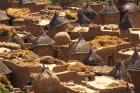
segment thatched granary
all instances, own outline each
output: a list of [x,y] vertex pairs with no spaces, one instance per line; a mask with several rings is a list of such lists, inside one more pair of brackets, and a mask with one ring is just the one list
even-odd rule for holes
[[89,4],[87,4],[85,8],[82,10],[84,14],[85,15],[93,22],[95,22],[97,15],[96,11],[93,10]]
[[123,63],[126,69],[131,69],[129,68],[136,69],[140,67],[140,62],[139,64],[140,60],[140,54],[139,56],[138,52],[136,48],[133,54],[133,55],[126,59]]
[[55,34],[62,31],[66,31],[68,25],[68,21],[65,19],[59,16],[60,15],[56,12],[53,17],[49,23],[45,28],[48,28],[48,32],[49,36],[53,38]]
[[120,22],[119,27],[121,29],[128,29],[133,27],[132,21],[129,16],[130,15],[126,14],[125,15]]
[[90,47],[89,43],[85,41],[83,37],[79,37],[78,39],[79,40],[71,44],[69,48],[68,49],[67,53],[72,54],[86,53],[87,55],[88,51],[89,53]]
[[88,19],[88,17],[84,15],[85,14],[81,11],[77,14],[78,18],[76,21],[76,23],[82,25],[86,25],[91,23],[90,19]]
[[103,63],[103,59],[94,51],[93,52],[92,48],[86,56],[84,60],[83,61],[84,64],[92,66],[101,66],[105,63]]
[[139,55],[137,50],[135,47],[135,53],[134,51],[133,55],[126,59],[123,63],[126,69],[127,69],[131,76],[132,82],[134,84],[135,88],[135,93],[139,93],[140,89],[140,86],[138,81],[140,80],[139,78],[140,74],[140,69],[139,71],[140,67],[140,55]]
[[32,50],[39,55],[42,56],[48,55],[53,56],[54,55],[53,52],[53,47],[55,43],[55,41],[51,38],[44,32],[42,32],[36,39],[34,42],[31,50]]
[[88,42],[86,42],[82,36],[80,36],[77,41],[72,43],[69,47],[67,51],[68,58],[71,59],[76,59],[82,61],[84,60],[82,59],[86,56],[85,55],[89,53],[90,49],[91,46],[90,46]]
[[50,28],[55,28],[64,24],[68,22],[67,21],[61,18],[57,12],[56,12],[50,22],[48,26]]
[[123,12],[128,11],[129,12],[133,12],[140,11],[140,8],[132,1],[127,1],[127,3],[122,6],[121,9]]
[[91,15],[94,19],[95,18],[97,13],[95,13],[97,12],[93,10],[89,4],[87,4],[84,10],[86,10],[84,12],[87,17],[91,17]]
[[131,78],[129,74],[122,63],[119,63],[115,66],[114,67],[112,70],[111,72],[110,70],[109,76],[111,76],[115,78],[115,79],[119,79],[124,80],[128,82],[132,81],[131,80]]
[[122,8],[121,7],[129,2],[132,2],[136,4],[137,5],[138,5],[140,0],[115,0],[116,3],[118,8]]
[[60,46],[63,45],[67,45],[68,44],[69,45],[71,41],[71,39],[68,33],[66,32],[58,32],[54,37],[54,39],[56,43],[56,45]]
[[38,36],[34,42],[34,46],[47,45],[54,45],[55,43],[55,41],[48,36],[45,32],[41,32],[39,36],[38,34]]
[[102,13],[119,13],[119,11],[115,5],[113,0],[108,0],[105,7],[99,12]]
[[[113,0],[108,0],[105,7],[100,11],[101,21],[102,24],[118,24],[120,22],[120,18],[119,11],[115,5]],[[114,18],[115,18],[115,19],[114,20]]]
[[140,25],[139,26],[140,22],[140,17],[139,19],[140,13],[140,9],[133,1],[129,1],[120,8],[121,18],[125,15],[125,12],[128,12],[131,19],[133,19],[133,22],[135,23],[133,23],[135,27],[139,27]]
[[33,80],[33,88],[35,92],[36,93],[59,93],[59,90],[60,82],[57,76],[54,75],[56,74],[54,74],[47,69],[44,70],[44,71],[39,74],[40,73],[33,73],[32,72],[31,77]]
[[119,25],[121,37],[129,37],[129,28],[132,28],[133,26],[133,25],[132,21],[127,13],[125,15],[121,20]]
[[119,9],[120,9],[121,18],[124,16],[125,12],[129,12],[130,14],[131,16],[132,14],[131,15],[132,11],[133,13],[135,12],[139,12],[140,10],[140,8],[132,1],[126,1],[126,3],[122,5]]

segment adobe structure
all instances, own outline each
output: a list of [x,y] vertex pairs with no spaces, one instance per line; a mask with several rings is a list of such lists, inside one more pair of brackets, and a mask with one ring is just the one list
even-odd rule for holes
[[139,0],[106,0],[103,2],[97,0],[93,1],[91,0],[87,0],[85,3],[84,0],[1,0],[0,3],[0,93],[139,93],[140,91],[140,45],[140,9],[138,4]]

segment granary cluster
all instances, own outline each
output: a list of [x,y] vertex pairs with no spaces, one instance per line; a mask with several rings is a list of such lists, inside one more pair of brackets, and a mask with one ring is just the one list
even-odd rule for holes
[[[107,0],[103,3],[97,2],[93,2],[83,3],[77,6],[75,5],[70,5],[64,6],[57,4],[48,4],[45,2],[49,0],[0,0],[0,93],[140,93],[140,83],[139,85],[140,77],[140,16],[140,9],[138,5],[139,0]],[[81,0],[77,0],[74,2],[81,2]]]

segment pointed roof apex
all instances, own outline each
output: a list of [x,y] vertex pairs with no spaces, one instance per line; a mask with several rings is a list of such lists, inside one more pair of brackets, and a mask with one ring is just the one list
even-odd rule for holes
[[134,53],[133,53],[132,57],[138,60],[140,59],[140,57],[138,53],[136,46],[134,49]]
[[6,75],[12,72],[6,65],[1,62],[0,63],[0,74],[5,75]]
[[127,80],[128,82],[129,78],[128,74],[122,63],[118,63],[116,66],[115,65],[113,69],[109,74],[109,76],[111,76],[115,78],[116,79],[120,79]]
[[78,20],[77,18],[76,23],[83,25],[84,24],[90,24],[90,20],[86,17],[82,11],[80,11],[77,16],[78,16]]
[[41,33],[36,39],[33,45],[33,47],[45,45],[54,45],[55,43],[55,41],[51,38],[44,32],[41,32]]
[[140,9],[133,1],[129,1],[121,7],[121,9],[123,12],[128,11],[129,12],[133,12],[140,11]]
[[127,69],[131,68],[135,68],[135,62],[136,64],[139,60],[140,62],[140,56],[136,48],[137,47],[135,47],[133,55],[126,59],[123,63],[124,65]]
[[61,17],[59,15],[56,11],[48,26],[49,27],[54,27],[54,28],[62,25],[67,23],[67,21]]
[[103,62],[103,60],[97,53],[93,52],[92,48],[90,48],[90,50],[86,57],[84,58],[83,63],[87,65],[94,66],[100,66],[104,65]]
[[71,54],[75,54],[88,53],[90,49],[90,44],[84,40],[84,38],[80,36],[78,39],[79,40],[71,44],[67,51],[67,53]]
[[111,13],[119,13],[119,11],[115,5],[114,2],[114,0],[108,0],[105,7],[99,12],[102,14],[108,13],[106,14]]
[[128,15],[127,12],[125,15],[121,20],[119,25],[120,29],[126,29],[134,27],[133,26],[131,20]]
[[114,0],[108,0],[108,5],[110,6],[114,5]]
[[88,3],[87,4],[84,10],[83,11],[84,15],[86,15],[89,19],[92,18],[94,19],[95,18],[97,14],[96,11],[94,11]]

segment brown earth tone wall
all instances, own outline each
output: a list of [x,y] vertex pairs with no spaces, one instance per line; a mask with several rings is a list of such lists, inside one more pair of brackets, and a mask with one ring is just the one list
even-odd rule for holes
[[101,24],[119,24],[120,22],[120,17],[119,13],[112,13],[108,14],[100,14],[101,20]]
[[29,32],[34,36],[38,36],[38,35],[42,30],[40,26],[35,24],[36,23],[32,20],[25,20],[25,26],[28,32]]
[[132,80],[133,85],[134,83],[135,89],[135,93],[139,93],[140,91],[140,82],[137,81],[140,81],[140,77],[139,79],[140,75],[140,71],[138,70],[128,70],[129,74],[130,73]]
[[59,49],[58,54],[58,59],[60,59],[66,61],[68,60],[68,57],[66,52],[67,52],[68,47],[56,47]]
[[38,55],[41,56],[54,56],[54,54],[53,50],[51,46],[40,46],[30,49]]
[[129,38],[129,42],[131,42],[135,47],[139,42],[140,44],[140,38],[138,34],[136,34],[130,33]]
[[127,29],[120,29],[120,37],[123,38],[129,37],[130,33],[131,32]]
[[128,14],[130,15],[129,16],[131,20],[134,27],[140,27],[140,12],[132,12]]
[[56,73],[66,71],[68,67],[68,65],[57,65],[57,66],[53,68],[53,71]]
[[128,55],[121,52],[123,51],[118,51],[118,55],[120,59],[120,60],[124,60],[128,58],[130,55]]
[[88,78],[88,81],[94,81],[95,79],[95,74],[93,73],[86,74],[84,75],[85,74],[81,75],[77,73],[75,83],[80,84],[82,84],[82,81],[87,81]]
[[95,19],[90,21],[93,23],[94,24],[101,24],[101,21],[100,14],[97,13]]
[[48,34],[51,38],[55,38],[53,37],[57,34],[55,33],[62,32],[66,32],[67,28],[68,28],[68,24],[64,24],[60,26],[55,28],[48,28]]
[[[82,35],[85,40],[88,41],[92,40],[97,36],[107,35],[114,36],[118,36],[119,37],[120,36],[120,32],[115,32],[111,31],[113,32],[105,31],[101,31],[101,29],[100,28],[96,28],[91,26],[92,27],[90,27],[88,32],[81,32]],[[69,32],[69,34],[71,38],[71,39],[75,39],[79,37],[79,32]]]
[[13,25],[16,26],[25,26],[27,32],[29,32],[34,36],[38,36],[38,33],[42,30],[40,26],[35,24],[35,22],[31,19],[23,20],[25,19],[16,19],[13,21]]
[[75,80],[76,76],[76,72],[72,72],[66,71],[68,72],[62,72],[54,74],[59,78],[59,80],[62,82],[66,82]]
[[81,54],[83,53],[79,54],[67,54],[68,58],[68,60],[77,60],[82,62],[85,57],[87,54]]
[[26,84],[29,79],[30,81],[30,74],[33,73],[40,73],[42,68],[40,65],[32,67],[28,67],[20,66],[17,64],[15,64],[9,61],[3,61],[3,63],[9,67],[12,71],[14,75],[15,79],[14,77],[14,85],[17,87],[23,88],[25,84]]
[[91,8],[92,8],[97,12],[98,12],[103,8],[103,4],[90,4]]
[[103,60],[104,60],[105,64],[112,66],[116,65],[116,60],[118,59],[118,55],[117,52],[122,49],[130,47],[132,47],[131,43],[128,43],[119,45],[113,46],[111,46],[99,49],[96,50],[96,51]]

